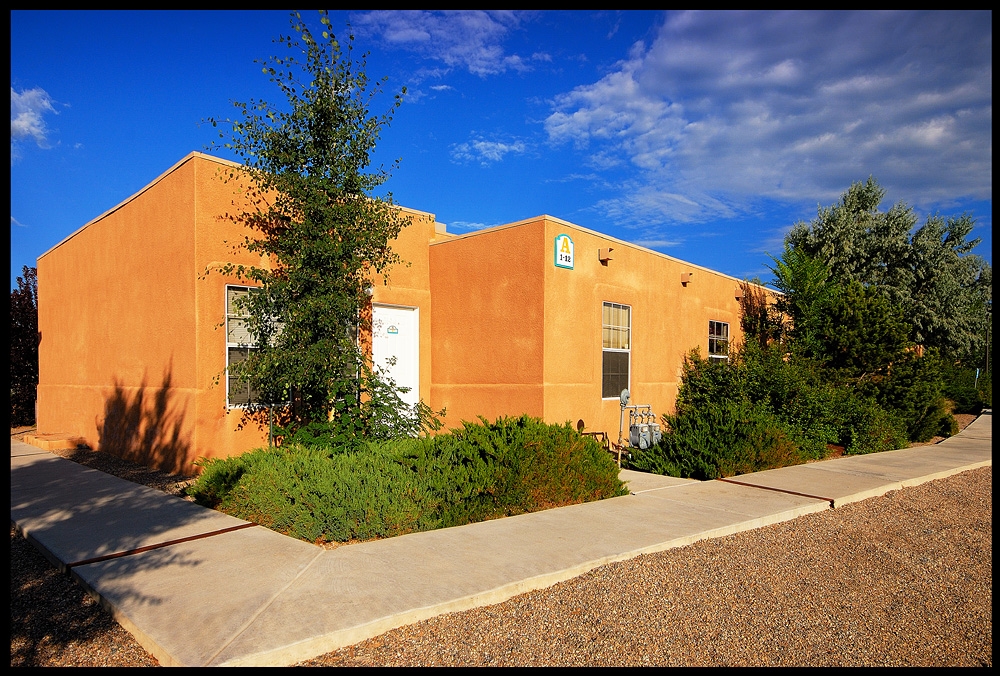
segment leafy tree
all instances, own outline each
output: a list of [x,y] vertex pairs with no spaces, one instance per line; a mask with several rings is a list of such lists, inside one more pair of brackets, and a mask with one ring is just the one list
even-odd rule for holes
[[943,377],[943,364],[936,350],[932,349],[918,357],[915,351],[910,351],[894,361],[887,377],[873,393],[878,402],[886,409],[894,412],[905,425],[908,438],[914,441],[924,442],[939,434],[949,436],[956,431],[951,426],[957,424],[947,408],[943,394],[945,383]]
[[17,289],[11,291],[11,378],[10,382],[11,396],[11,425],[29,425],[35,423],[35,404],[38,379],[38,334],[37,273],[36,268],[23,266],[22,275],[16,278]]
[[740,282],[740,290],[741,326],[745,339],[752,339],[762,346],[766,346],[774,341],[780,341],[783,337],[786,330],[784,314],[779,310],[776,303],[771,301],[761,282],[758,278]]
[[372,155],[382,130],[388,126],[406,91],[396,94],[388,111],[378,116],[369,111],[387,79],[371,82],[366,73],[366,55],[355,58],[353,34],[344,47],[332,33],[328,14],[321,10],[322,36],[315,36],[297,11],[290,16],[295,36],[280,36],[275,42],[288,51],[258,62],[285,99],[284,107],[257,99],[233,103],[239,112],[237,119],[208,119],[215,126],[230,127],[219,136],[228,140],[220,145],[241,157],[245,163],[229,177],[248,179],[250,208],[230,217],[253,231],[240,246],[270,261],[270,266],[223,266],[222,273],[233,274],[259,289],[242,299],[254,348],[237,373],[263,401],[247,408],[248,415],[260,418],[262,403],[295,401],[285,420],[288,432],[311,424],[348,438],[369,432],[372,424],[385,422],[386,395],[392,411],[402,411],[397,389],[385,387],[360,348],[357,335],[368,327],[366,290],[374,273],[385,276],[399,259],[390,246],[406,223],[389,194],[378,196],[373,194],[390,176],[383,167],[370,168]]
[[837,204],[819,209],[817,217],[810,223],[798,222],[785,238],[786,249],[815,259],[826,267],[834,279],[857,282],[875,289],[893,304],[903,309],[909,324],[909,339],[917,345],[937,348],[954,359],[968,359],[983,352],[992,284],[991,266],[972,252],[981,240],[968,240],[975,222],[969,214],[946,218],[932,214],[918,229],[916,215],[904,202],[898,202],[886,211],[878,210],[886,192],[872,176],[867,181],[852,184]]
[[932,216],[912,235],[909,268],[912,275],[909,303],[904,307],[912,314],[912,322],[915,330],[913,338],[916,343],[939,348],[945,353],[974,364],[985,344],[988,319],[987,310],[991,306],[992,267],[980,257],[971,253],[980,240],[966,241],[974,226],[974,219],[966,214],[945,219],[936,215]]
[[776,309],[789,317],[791,325],[787,332],[795,345],[804,347],[806,352],[821,352],[820,347],[808,344],[812,338],[808,330],[810,319],[816,315],[816,306],[823,301],[831,293],[830,271],[822,262],[807,254],[800,248],[792,248],[786,243],[784,252],[780,258],[771,257],[775,264],[771,270],[774,276],[773,284],[783,295],[776,300]]

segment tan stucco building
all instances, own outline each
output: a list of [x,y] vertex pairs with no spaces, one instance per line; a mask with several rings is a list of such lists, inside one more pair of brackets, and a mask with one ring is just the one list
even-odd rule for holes
[[[458,426],[461,421],[526,413],[551,422],[569,422],[619,438],[620,389],[629,388],[634,403],[650,404],[658,414],[673,410],[684,356],[693,348],[722,357],[726,340],[739,340],[739,280],[545,215],[464,235],[452,235],[429,213],[403,209],[410,221],[393,247],[409,265],[393,268],[389,285],[375,284],[373,355],[378,364],[395,355],[393,377],[436,410],[446,408],[446,427]],[[238,181],[226,181],[236,164],[193,152],[131,198],[91,221],[38,259],[40,362],[37,409],[39,443],[76,442],[170,470],[190,470],[198,457],[226,457],[266,443],[266,430],[241,427],[240,395],[225,376],[228,360],[239,358],[238,319],[227,315],[230,299],[244,289],[238,280],[205,271],[226,263],[258,265],[262,262],[232,248],[247,233],[224,217],[241,207]]]

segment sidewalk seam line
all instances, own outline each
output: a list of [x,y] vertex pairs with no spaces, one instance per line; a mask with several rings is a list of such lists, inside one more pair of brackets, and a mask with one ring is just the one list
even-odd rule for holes
[[325,551],[321,547],[312,560],[305,565],[300,572],[291,578],[285,585],[275,592],[267,602],[262,604],[258,610],[254,613],[238,628],[233,633],[230,638],[226,641],[211,655],[208,658],[202,666],[210,666],[219,655],[245,632],[247,628],[253,624],[287,589],[301,578],[315,563]]
[[203,539],[259,525],[251,522],[232,527],[177,539],[133,549],[113,553],[79,561],[65,564],[67,570],[71,569],[78,566],[90,564],[137,554],[162,548],[185,542]]
[[825,501],[829,503],[831,509],[835,508],[835,499],[822,496],[818,496],[784,489],[759,485],[726,478],[718,478],[717,481],[743,486],[767,490]]

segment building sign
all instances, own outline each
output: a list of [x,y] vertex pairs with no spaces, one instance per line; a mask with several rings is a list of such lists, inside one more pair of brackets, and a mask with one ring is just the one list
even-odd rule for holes
[[560,234],[555,238],[554,247],[555,266],[563,268],[574,269],[574,245],[572,240],[567,234]]

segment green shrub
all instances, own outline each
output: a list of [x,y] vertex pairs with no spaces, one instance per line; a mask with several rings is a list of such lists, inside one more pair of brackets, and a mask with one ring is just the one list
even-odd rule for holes
[[516,418],[501,418],[491,424],[482,418],[476,424],[464,422],[461,429],[434,438],[432,444],[420,446],[398,442],[396,447],[399,459],[434,483],[436,493],[441,499],[441,518],[444,525],[453,525],[619,495],[627,493],[618,477],[618,468],[608,453],[592,438],[581,435],[568,424],[550,425],[526,415]]
[[905,427],[897,415],[884,409],[874,399],[862,397],[850,392],[844,398],[838,412],[843,422],[840,431],[840,440],[846,455],[855,455],[899,449],[907,446],[907,437]]
[[200,503],[306,541],[341,541],[387,537],[625,494],[614,459],[591,438],[582,436],[569,425],[552,425],[524,416],[476,424],[464,423],[462,429],[432,438],[391,439],[356,444],[355,449],[323,448],[318,445],[293,445],[253,451],[233,458],[202,461],[204,471],[188,492]]
[[695,349],[686,356],[682,368],[682,384],[677,396],[676,407],[677,413],[682,415],[686,412],[744,396],[744,383],[745,375],[742,362],[735,358],[731,360],[714,360],[701,358],[699,350]]
[[910,441],[923,442],[928,441],[940,431],[949,413],[944,395],[943,363],[935,351],[929,350],[922,356],[918,356],[913,352],[909,352],[892,365],[888,376],[880,384],[874,395],[882,407],[893,413],[904,423],[907,437]]
[[991,372],[985,372],[980,375],[978,382],[978,387],[977,392],[979,400],[984,408],[992,408],[992,387]]
[[200,503],[306,541],[365,539],[376,537],[389,537],[427,528],[433,514],[434,499],[418,482],[416,477],[386,454],[377,452],[352,452],[332,454],[315,448],[291,446],[258,450],[225,460],[210,460],[204,463],[204,471],[189,492]]
[[942,421],[941,426],[937,432],[937,436],[949,437],[953,436],[959,432],[959,426],[958,422],[953,415],[949,413]]
[[660,444],[648,450],[631,449],[630,468],[675,476],[710,479],[822,459],[829,454],[829,445],[840,444],[850,455],[905,447],[911,435],[937,434],[948,428],[948,412],[939,394],[938,361],[919,361],[910,354],[891,370],[891,380],[880,375],[861,382],[844,369],[834,370],[797,351],[787,352],[780,343],[764,347],[749,339],[725,361],[708,362],[693,351],[685,361],[675,415],[663,417],[666,432]]
[[763,405],[755,405],[744,400],[707,404],[678,415],[664,417],[665,433],[660,443],[647,450],[632,449],[628,465],[631,469],[699,479],[712,479],[802,463],[810,457],[795,440],[795,432],[782,422]]
[[[794,353],[786,353],[780,344],[762,347],[755,341],[749,340],[734,353],[727,367],[736,372],[715,396],[733,400],[743,400],[755,406],[764,406],[779,422],[799,448],[800,454],[809,459],[818,459],[824,456],[828,445],[838,442],[836,407],[835,403],[842,389],[815,361]],[[727,364],[723,361],[715,368],[726,368]],[[688,387],[686,381],[682,386],[682,391]],[[710,401],[710,395],[702,398]]]
[[944,368],[943,379],[943,393],[945,397],[953,402],[952,413],[964,413],[978,415],[983,409],[991,406],[991,379],[990,374],[980,372],[978,380],[976,376],[976,369],[957,366],[950,366]]

